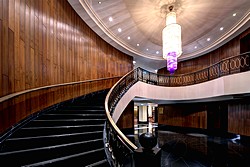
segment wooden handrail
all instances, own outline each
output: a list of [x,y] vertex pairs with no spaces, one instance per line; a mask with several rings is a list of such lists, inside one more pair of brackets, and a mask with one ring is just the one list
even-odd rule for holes
[[108,103],[110,95],[113,90],[120,82],[122,80],[132,72],[135,70],[133,68],[133,70],[129,72],[125,75],[118,81],[117,81],[115,85],[113,85],[113,86],[108,93],[105,99],[105,109],[107,118],[111,125],[122,139],[124,142],[125,140],[125,143],[129,144],[129,147],[134,149],[135,150],[139,148],[131,142],[121,131],[117,126],[111,116],[110,113],[108,106]]
[[116,78],[120,78],[123,76],[115,76],[113,77],[102,78],[96,79],[88,80],[73,82],[71,82],[59,84],[50,85],[36,88],[26,90],[14,93],[4,96],[0,98],[0,103],[15,97],[18,96],[28,93],[44,89],[52,88],[62,86],[72,85],[84,83],[91,82],[99,81],[104,80],[112,79]]

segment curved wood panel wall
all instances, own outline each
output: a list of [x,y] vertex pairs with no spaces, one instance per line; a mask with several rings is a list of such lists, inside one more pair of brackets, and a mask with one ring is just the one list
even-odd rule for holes
[[[103,40],[90,29],[75,12],[66,0],[0,0],[0,97],[16,92],[49,85],[80,81],[124,75],[133,68],[132,57],[125,54],[114,48]],[[30,114],[34,113],[42,108],[74,97],[80,95],[105,88],[109,88],[112,84],[110,83],[106,84],[102,82],[98,82],[88,86],[67,86],[59,88],[61,90],[44,90],[19,97],[0,104],[0,133]]]

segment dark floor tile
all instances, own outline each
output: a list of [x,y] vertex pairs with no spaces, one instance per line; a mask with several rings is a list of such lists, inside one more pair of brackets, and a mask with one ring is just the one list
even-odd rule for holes
[[188,165],[183,158],[179,158],[179,159],[172,161],[171,160],[171,164],[170,167],[190,167]]
[[[248,141],[240,142],[239,135],[235,135],[235,138],[229,135],[226,139],[225,136],[214,136],[206,134],[194,132],[187,132],[186,130],[182,133],[181,129],[174,131],[166,129],[158,131],[156,127],[153,131],[158,138],[158,142],[157,146],[160,147],[162,151],[161,164],[162,167],[226,167],[250,167],[250,145]],[[145,131],[149,131],[146,129],[142,130],[138,130],[138,127],[148,127],[144,125],[140,126],[139,124],[135,130],[135,136],[134,141],[139,147],[138,136]]]

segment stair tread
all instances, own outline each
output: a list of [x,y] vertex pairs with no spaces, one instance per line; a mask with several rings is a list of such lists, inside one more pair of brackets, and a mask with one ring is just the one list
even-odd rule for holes
[[106,119],[66,119],[64,120],[39,120],[33,121],[25,125],[27,126],[24,127],[57,127],[57,126],[61,127],[66,126],[64,127],[71,126],[91,125],[98,124],[104,124],[104,123]]
[[83,141],[92,140],[102,139],[103,133],[104,132],[101,131],[97,132],[82,133],[72,134],[54,135],[46,136],[26,137],[18,138],[14,138],[8,139],[2,147],[2,149],[0,152],[4,152],[18,150],[28,149],[45,147],[53,145],[66,144],[72,143],[75,142],[79,142]]
[[16,141],[25,140],[29,140],[39,138],[37,139],[46,138],[52,138],[66,136],[72,136],[79,135],[90,134],[103,133],[103,131],[92,131],[94,132],[90,132],[76,133],[71,133],[56,135],[43,136],[29,137],[15,137],[7,139],[6,141],[11,141],[18,140]]
[[85,127],[93,127],[104,126],[104,124],[96,124],[92,125],[84,125],[70,126],[65,126],[51,127],[25,127],[20,130],[27,129],[49,129],[52,128],[50,129],[59,128],[68,128],[73,127],[71,128]]
[[[86,152],[76,154],[68,156],[58,158],[54,159],[52,159],[45,161],[35,163],[26,165],[24,166],[28,167],[32,167],[39,166],[43,165],[42,166],[46,165],[47,167],[47,164],[50,165],[52,164],[53,167],[53,163],[56,163],[62,161],[69,160],[67,159],[72,159],[72,158],[81,156],[93,153],[96,153],[98,151],[103,151],[104,153],[104,148],[100,148],[100,149],[93,150]],[[74,162],[74,166],[76,165]],[[56,164],[54,165],[58,166]]]
[[92,140],[77,142],[65,144],[56,145],[43,147],[38,148],[26,149],[22,150],[10,151],[4,152],[0,152],[0,156],[3,155],[15,154],[19,153],[32,152],[42,150],[48,150],[55,149],[57,148],[70,146],[75,145],[88,143],[102,141],[102,139],[94,139],[96,140]]
[[109,166],[107,159],[103,159],[103,160],[90,164],[84,167],[93,167],[100,166],[101,164],[102,167],[106,166],[107,167]]

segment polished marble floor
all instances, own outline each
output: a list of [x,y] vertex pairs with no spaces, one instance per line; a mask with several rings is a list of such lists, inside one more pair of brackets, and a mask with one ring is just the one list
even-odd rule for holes
[[195,132],[185,132],[169,130],[166,128],[162,129],[158,128],[157,123],[141,124],[135,126],[134,130],[134,134],[126,134],[137,146],[141,146],[138,140],[140,134],[148,132],[152,133],[157,136],[158,140],[156,147],[161,148],[161,166],[164,167],[250,167],[250,141],[242,143],[239,135],[230,136],[228,138],[203,134]]

